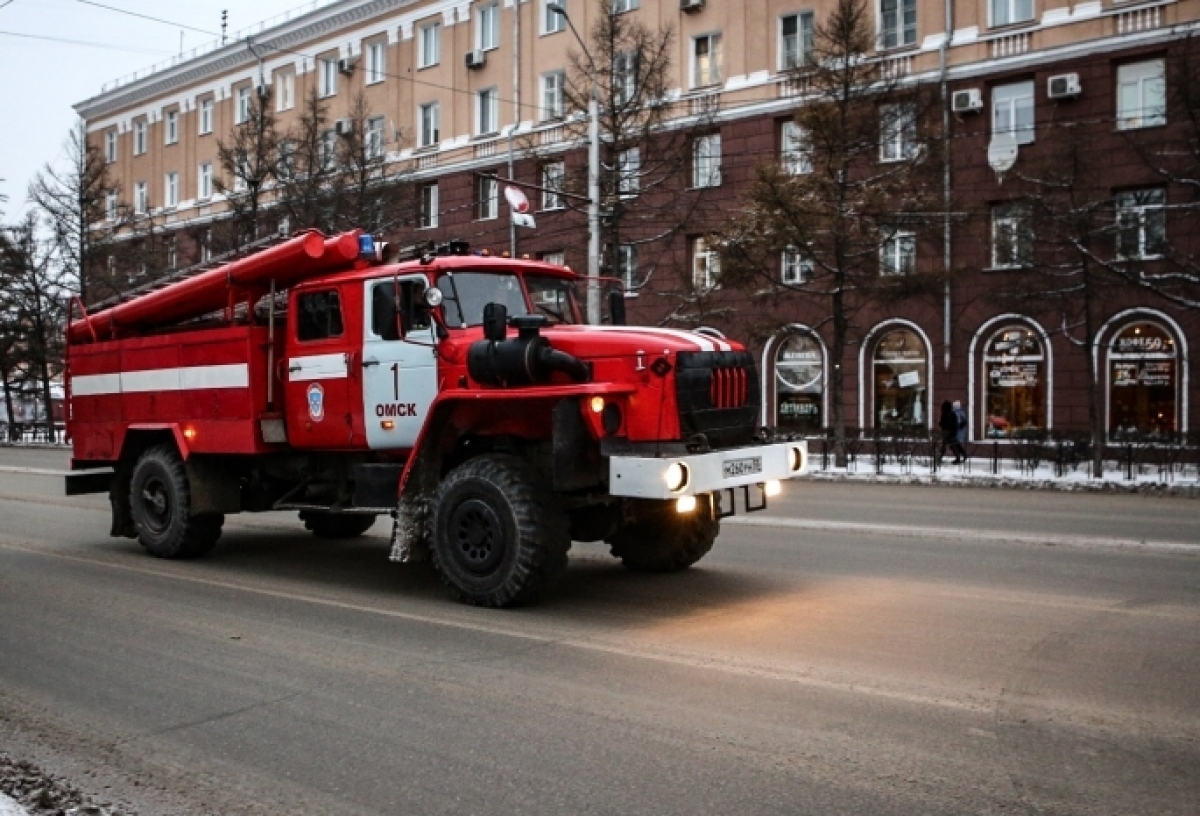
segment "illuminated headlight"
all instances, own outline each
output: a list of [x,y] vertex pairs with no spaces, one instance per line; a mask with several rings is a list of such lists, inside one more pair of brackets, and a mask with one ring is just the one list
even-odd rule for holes
[[782,491],[782,483],[778,480],[770,480],[764,483],[764,492],[767,497],[772,497],[780,495]]
[[672,462],[667,467],[664,473],[664,480],[669,490],[673,492],[677,492],[686,488],[690,479],[690,473],[687,465],[680,462]]
[[676,509],[678,514],[687,514],[695,511],[697,504],[697,498],[694,496],[681,496],[676,503]]
[[593,396],[590,401],[590,408],[593,413],[599,414],[604,410],[605,404],[605,399],[601,396]]
[[798,472],[802,470],[804,465],[804,450],[797,446],[788,448],[788,454],[789,468],[791,472]]

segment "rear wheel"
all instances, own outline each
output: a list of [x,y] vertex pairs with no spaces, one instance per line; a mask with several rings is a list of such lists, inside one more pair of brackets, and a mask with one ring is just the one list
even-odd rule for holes
[[319,538],[330,539],[347,539],[361,536],[373,526],[377,518],[375,514],[341,513],[331,513],[316,511],[300,511],[300,518],[304,523],[306,528]]
[[525,462],[511,455],[495,454],[474,458],[452,470],[440,486],[434,504],[432,563],[442,579],[465,602],[478,606],[503,607],[531,602],[565,569],[570,542],[567,517],[550,492],[544,487],[537,473]]
[[149,553],[157,557],[175,559],[199,557],[211,551],[220,536],[224,518],[222,514],[190,515],[191,498],[190,487],[183,461],[171,445],[161,445],[147,449],[141,454],[133,470],[130,487],[130,510],[138,540]]
[[615,534],[607,538],[612,555],[620,559],[627,568],[642,572],[664,573],[681,571],[696,563],[710,551],[720,530],[720,522],[713,514],[711,503],[701,500],[693,513],[681,514],[676,511],[674,501],[645,500],[631,499],[628,506],[629,518]]

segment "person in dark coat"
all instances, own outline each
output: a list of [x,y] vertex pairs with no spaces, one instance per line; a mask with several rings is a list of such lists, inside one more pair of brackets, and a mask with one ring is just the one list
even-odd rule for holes
[[951,448],[957,441],[957,417],[954,412],[952,402],[946,399],[942,402],[938,426],[942,433],[942,442],[939,454],[939,460],[944,458],[947,448]]
[[956,457],[953,463],[958,464],[965,460],[967,456],[964,444],[967,437],[967,427],[968,423],[967,416],[960,401],[955,400],[952,405],[952,410],[955,417],[956,425],[955,439],[951,447],[954,452]]

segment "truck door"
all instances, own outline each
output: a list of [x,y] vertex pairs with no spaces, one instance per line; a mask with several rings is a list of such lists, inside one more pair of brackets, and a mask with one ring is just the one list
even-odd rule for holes
[[368,446],[373,449],[413,448],[437,391],[436,340],[428,310],[423,307],[426,279],[420,275],[373,279],[365,282],[364,301],[365,311],[362,361],[363,371],[363,408]]
[[295,315],[289,328],[286,387],[287,427],[289,445],[300,448],[343,448],[354,444],[352,412],[357,408],[357,400],[351,401],[349,367],[352,358],[351,337],[344,319],[345,309],[338,288],[293,293],[291,314]]

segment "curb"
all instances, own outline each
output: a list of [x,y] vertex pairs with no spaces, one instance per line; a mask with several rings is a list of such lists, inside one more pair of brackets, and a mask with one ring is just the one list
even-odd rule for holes
[[850,482],[967,488],[980,488],[1116,494],[1133,494],[1164,497],[1200,498],[1200,485],[1162,482],[1124,482],[1101,480],[1022,479],[981,474],[965,474],[947,477],[934,474],[884,474],[817,471],[805,475],[813,481]]

